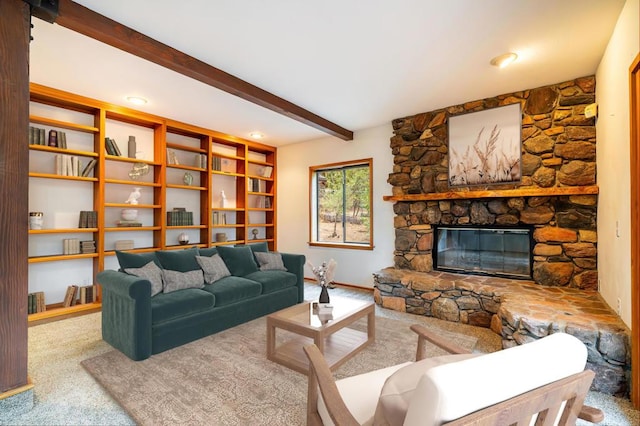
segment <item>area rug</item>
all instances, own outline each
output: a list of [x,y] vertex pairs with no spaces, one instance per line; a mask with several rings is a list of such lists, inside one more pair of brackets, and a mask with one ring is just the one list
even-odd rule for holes
[[[261,318],[162,353],[143,361],[134,362],[116,350],[83,361],[82,365],[118,402],[139,425],[305,425],[307,377],[266,359],[266,318]],[[407,322],[376,316],[376,341],[336,371],[337,378],[350,376],[414,359],[417,339]],[[473,348],[476,342],[475,338],[441,330],[433,330],[466,348]],[[429,356],[444,354],[440,349],[427,344]],[[353,326],[365,331],[366,323],[362,319]],[[277,340],[287,339],[287,333],[278,329]]]

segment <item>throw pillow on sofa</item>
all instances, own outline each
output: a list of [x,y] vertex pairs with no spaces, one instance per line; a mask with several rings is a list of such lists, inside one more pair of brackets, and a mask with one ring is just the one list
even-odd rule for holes
[[207,284],[211,284],[227,276],[230,276],[231,274],[229,270],[219,254],[217,253],[211,256],[196,256],[196,260],[202,269],[204,273],[204,279]]
[[158,294],[163,291],[163,275],[162,270],[158,267],[154,261],[149,261],[147,264],[140,268],[128,268],[124,269],[125,272],[131,275],[137,276],[149,280],[151,284],[151,296]]
[[157,251],[156,255],[163,269],[168,269],[181,272],[185,272],[197,270],[201,270],[199,264],[196,262],[195,257],[199,252],[197,247],[184,250],[171,250]]
[[245,246],[229,247],[221,246],[216,248],[232,275],[242,277],[254,272],[258,272],[258,267],[254,259],[253,253],[249,246]]
[[281,254],[277,252],[253,252],[258,262],[260,271],[271,270],[280,270],[285,271],[287,270],[284,265]]
[[202,270],[199,269],[186,272],[182,272],[168,269],[164,269],[162,272],[164,282],[163,293],[168,293],[182,289],[195,288],[204,288],[204,278]]

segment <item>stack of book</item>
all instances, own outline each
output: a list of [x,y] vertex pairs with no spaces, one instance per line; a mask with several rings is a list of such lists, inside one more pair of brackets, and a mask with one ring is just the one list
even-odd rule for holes
[[63,239],[63,254],[67,255],[72,254],[78,254],[81,252],[79,239],[75,238],[69,238],[67,239]]
[[79,222],[79,228],[97,228],[97,211],[80,211]]
[[167,212],[167,226],[189,226],[193,225],[193,212],[189,212],[184,209],[186,208],[174,208],[173,211]]
[[122,156],[122,154],[115,140],[108,137],[105,137],[105,148],[108,155],[117,156]]
[[119,227],[142,227],[142,223],[136,220],[126,220],[123,219],[116,221],[116,226]]
[[55,154],[55,170],[57,175],[68,176],[81,176],[85,169],[81,170],[81,166],[80,162],[79,157],[62,154]]
[[84,241],[80,241],[80,247],[81,253],[85,254],[90,253],[96,253],[96,250],[95,241],[91,240],[88,240]]
[[86,286],[79,287],[78,296],[79,298],[78,303],[83,304],[94,303],[97,299],[97,295],[98,291],[97,289],[97,285],[90,285]]
[[132,240],[117,240],[115,243],[115,250],[121,251],[124,250],[130,250],[134,248],[134,241]]
[[28,314],[31,314],[46,311],[46,307],[45,303],[44,292],[40,291],[39,292],[29,293],[28,296]]

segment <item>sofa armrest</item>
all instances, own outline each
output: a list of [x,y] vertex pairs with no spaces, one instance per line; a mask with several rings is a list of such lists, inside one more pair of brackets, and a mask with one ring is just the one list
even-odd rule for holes
[[304,266],[307,258],[303,255],[299,254],[281,253],[284,265],[288,271],[295,274],[297,278],[296,284],[298,287],[298,303],[304,302]]
[[142,360],[148,358],[152,352],[151,286],[149,280],[113,270],[105,270],[97,274],[97,281],[102,287],[102,335],[104,340],[134,360]]

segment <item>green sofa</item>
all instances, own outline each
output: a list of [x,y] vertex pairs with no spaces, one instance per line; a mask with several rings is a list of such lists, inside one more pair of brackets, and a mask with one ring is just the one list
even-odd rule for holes
[[[136,254],[116,251],[121,270],[106,270],[99,273],[96,279],[102,287],[102,335],[104,340],[133,360],[142,360],[156,354],[301,302],[304,298],[303,273],[305,255],[268,252],[267,244],[253,244],[245,246],[223,246],[216,248],[161,251]],[[219,266],[221,258],[230,275],[220,278],[206,273],[208,269],[199,262],[212,262]],[[194,277],[210,277],[203,283],[193,284]],[[270,258],[269,262],[260,263],[258,259]],[[162,284],[157,282],[162,275]]]

